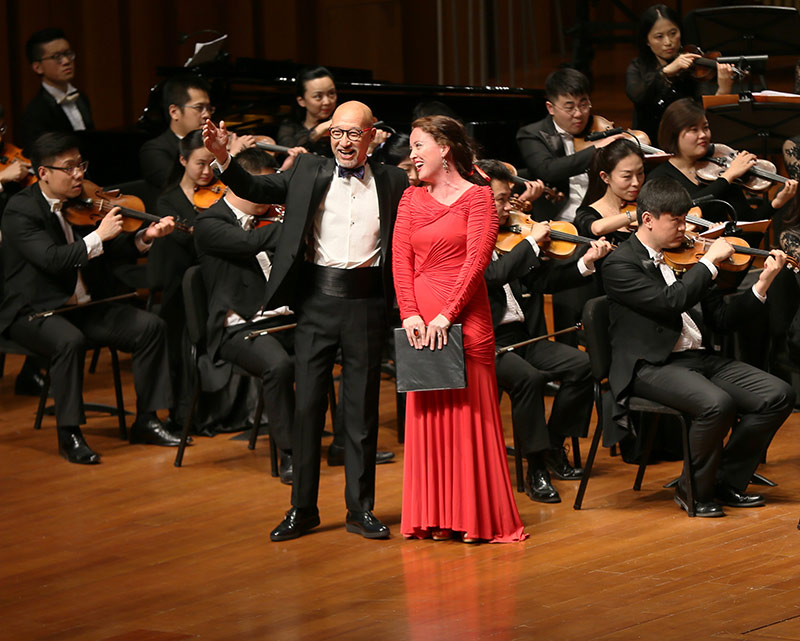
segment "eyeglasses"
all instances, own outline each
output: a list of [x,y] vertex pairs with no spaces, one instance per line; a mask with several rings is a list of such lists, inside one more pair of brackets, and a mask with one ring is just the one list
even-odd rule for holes
[[84,174],[88,168],[89,164],[89,161],[82,161],[81,163],[74,165],[68,165],[63,167],[55,166],[51,166],[41,165],[44,167],[53,170],[58,170],[63,171],[72,177],[76,177],[78,171],[82,174]]
[[4,135],[5,134],[7,130],[7,126],[4,124],[2,125],[0,125],[0,135]]
[[329,131],[330,137],[335,140],[340,140],[345,134],[349,140],[353,142],[358,142],[364,134],[374,129],[371,127],[363,130],[354,129],[346,130],[339,128],[331,128]]
[[590,101],[586,100],[582,100],[582,101],[576,104],[576,103],[569,102],[562,106],[555,103],[551,103],[555,107],[568,114],[571,114],[577,111],[583,113],[587,113],[592,110],[592,105]]
[[40,62],[47,60],[53,60],[57,63],[61,63],[65,60],[74,61],[76,57],[75,51],[71,50],[64,50],[66,51],[57,52],[48,56],[43,57],[38,60]]
[[183,107],[195,110],[199,114],[205,112],[212,116],[215,112],[215,107],[209,104],[196,104],[194,105],[185,105]]

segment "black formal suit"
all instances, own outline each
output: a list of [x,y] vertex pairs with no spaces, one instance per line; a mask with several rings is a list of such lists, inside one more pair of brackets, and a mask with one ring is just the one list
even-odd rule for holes
[[242,228],[234,213],[223,199],[196,217],[194,238],[208,296],[208,321],[206,331],[207,357],[200,360],[203,389],[210,392],[219,389],[229,380],[231,370],[230,363],[235,363],[250,373],[262,379],[272,435],[281,451],[291,451],[291,429],[294,411],[294,364],[290,355],[293,351],[291,330],[244,341],[244,337],[252,330],[291,323],[294,317],[281,315],[259,323],[225,328],[224,323],[229,310],[249,320],[266,305],[266,277],[255,255],[263,251],[271,253],[281,232],[281,224],[272,224],[249,231]]
[[140,149],[139,158],[141,173],[147,183],[159,192],[166,187],[172,176],[176,178],[182,173],[179,158],[179,145],[180,139],[168,128],[158,136],[145,142]]
[[[22,139],[24,148],[29,154],[31,145],[40,135],[46,132],[60,132],[69,133],[73,132],[72,124],[61,106],[45,88],[41,87],[37,93],[27,106],[22,117]],[[85,95],[81,93],[75,103],[82,117],[87,131],[94,129],[89,100]]]
[[165,328],[163,322],[154,315],[123,304],[106,304],[37,320],[28,320],[28,314],[62,307],[74,293],[79,270],[90,294],[96,301],[111,292],[109,262],[116,256],[128,258],[139,254],[132,234],[123,234],[103,244],[104,253],[90,261],[82,237],[92,229],[73,227],[75,241],[68,244],[57,217],[51,211],[37,183],[12,196],[5,211],[2,224],[5,283],[3,300],[0,304],[0,332],[6,331],[11,338],[50,360],[50,371],[58,426],[75,426],[81,423],[83,364],[87,338],[133,353],[133,370],[139,412],[148,412],[171,406],[172,396],[168,373]]
[[[348,510],[360,512],[373,509],[378,422],[378,400],[381,352],[385,337],[387,312],[393,300],[391,265],[391,235],[398,202],[408,183],[406,174],[397,168],[370,162],[378,199],[380,243],[380,267],[355,270],[338,270],[334,268],[317,268],[306,262],[307,240],[317,212],[334,178],[335,161],[301,154],[288,172],[264,176],[250,176],[234,160],[220,178],[238,195],[253,202],[286,204],[286,213],[266,292],[267,307],[289,304],[297,315],[298,325],[295,335],[296,371],[296,416],[293,443],[294,469],[292,503],[297,508],[316,509],[319,482],[320,442],[327,402],[327,390],[337,350],[341,347],[344,377],[340,390],[340,402],[344,404],[346,489],[345,496]],[[380,291],[354,297],[325,293],[319,277],[320,270],[328,277],[342,278],[354,272],[366,273],[366,269],[379,270]]]
[[[612,357],[609,379],[611,390],[621,406],[631,394],[657,401],[692,415],[690,438],[698,501],[712,500],[716,481],[744,491],[771,438],[791,411],[794,401],[794,390],[781,380],[749,365],[715,354],[708,343],[709,335],[705,324],[719,331],[729,331],[748,318],[765,314],[764,306],[749,289],[725,299],[714,284],[710,270],[700,263],[688,270],[681,279],[669,286],[635,233],[607,258],[603,267],[603,282],[610,301],[610,325]],[[702,333],[705,349],[673,352],[683,327],[682,312],[688,312]],[[732,427],[732,433],[723,453],[722,440]],[[699,304],[702,314],[692,308]]]
[[[512,419],[517,437],[526,456],[551,448],[561,447],[564,436],[585,436],[592,410],[592,385],[589,359],[585,353],[570,346],[546,340],[498,356],[495,363],[499,387],[509,392],[512,404]],[[546,334],[543,294],[584,284],[586,278],[581,275],[576,264],[540,260],[529,242],[523,240],[512,250],[490,263],[485,272],[497,348]],[[501,323],[508,307],[504,286],[507,282],[523,313],[524,322]],[[549,422],[545,421],[544,388],[549,380],[559,380],[561,385],[553,404]]]
[[566,204],[570,191],[569,178],[587,171],[595,151],[595,147],[589,147],[571,155],[566,155],[562,138],[556,131],[552,116],[548,116],[544,119],[520,128],[516,136],[518,146],[532,179],[540,179],[554,186],[567,197],[559,203],[554,203],[546,199],[541,199],[535,203],[534,214],[537,220],[546,220],[555,219]]

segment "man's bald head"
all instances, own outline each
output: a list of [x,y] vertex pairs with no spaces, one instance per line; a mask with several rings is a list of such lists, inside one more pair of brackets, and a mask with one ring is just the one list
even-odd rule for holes
[[335,111],[332,118],[330,130],[331,138],[331,147],[337,162],[342,167],[350,169],[359,167],[365,163],[369,147],[375,136],[374,120],[370,107],[358,101],[349,101],[339,106]]
[[365,104],[358,101],[349,101],[340,105],[334,112],[332,119],[332,127],[337,126],[337,122],[344,120],[351,122],[356,121],[360,123],[360,128],[365,129],[372,126],[374,119],[371,109]]

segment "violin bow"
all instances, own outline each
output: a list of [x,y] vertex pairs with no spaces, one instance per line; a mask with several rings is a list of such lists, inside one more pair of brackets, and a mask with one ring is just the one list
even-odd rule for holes
[[130,299],[139,297],[139,294],[135,292],[130,293],[89,302],[67,306],[60,308],[35,313],[28,315],[28,320],[31,321],[75,310],[89,307],[101,304],[106,303]]
[[267,335],[278,332],[283,331],[297,327],[297,323],[292,323],[288,324],[260,330],[253,331],[247,334],[244,338],[245,341],[251,340],[260,336]]
[[582,330],[583,326],[583,322],[578,322],[573,326],[533,338],[500,348],[496,349],[495,355],[498,356],[504,354],[525,346],[560,335]]

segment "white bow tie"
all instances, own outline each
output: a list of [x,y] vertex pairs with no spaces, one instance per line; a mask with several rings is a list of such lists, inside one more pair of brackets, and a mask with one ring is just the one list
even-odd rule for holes
[[69,104],[73,103],[78,100],[80,94],[78,90],[73,90],[63,96],[57,100],[57,104],[61,105],[64,104]]

